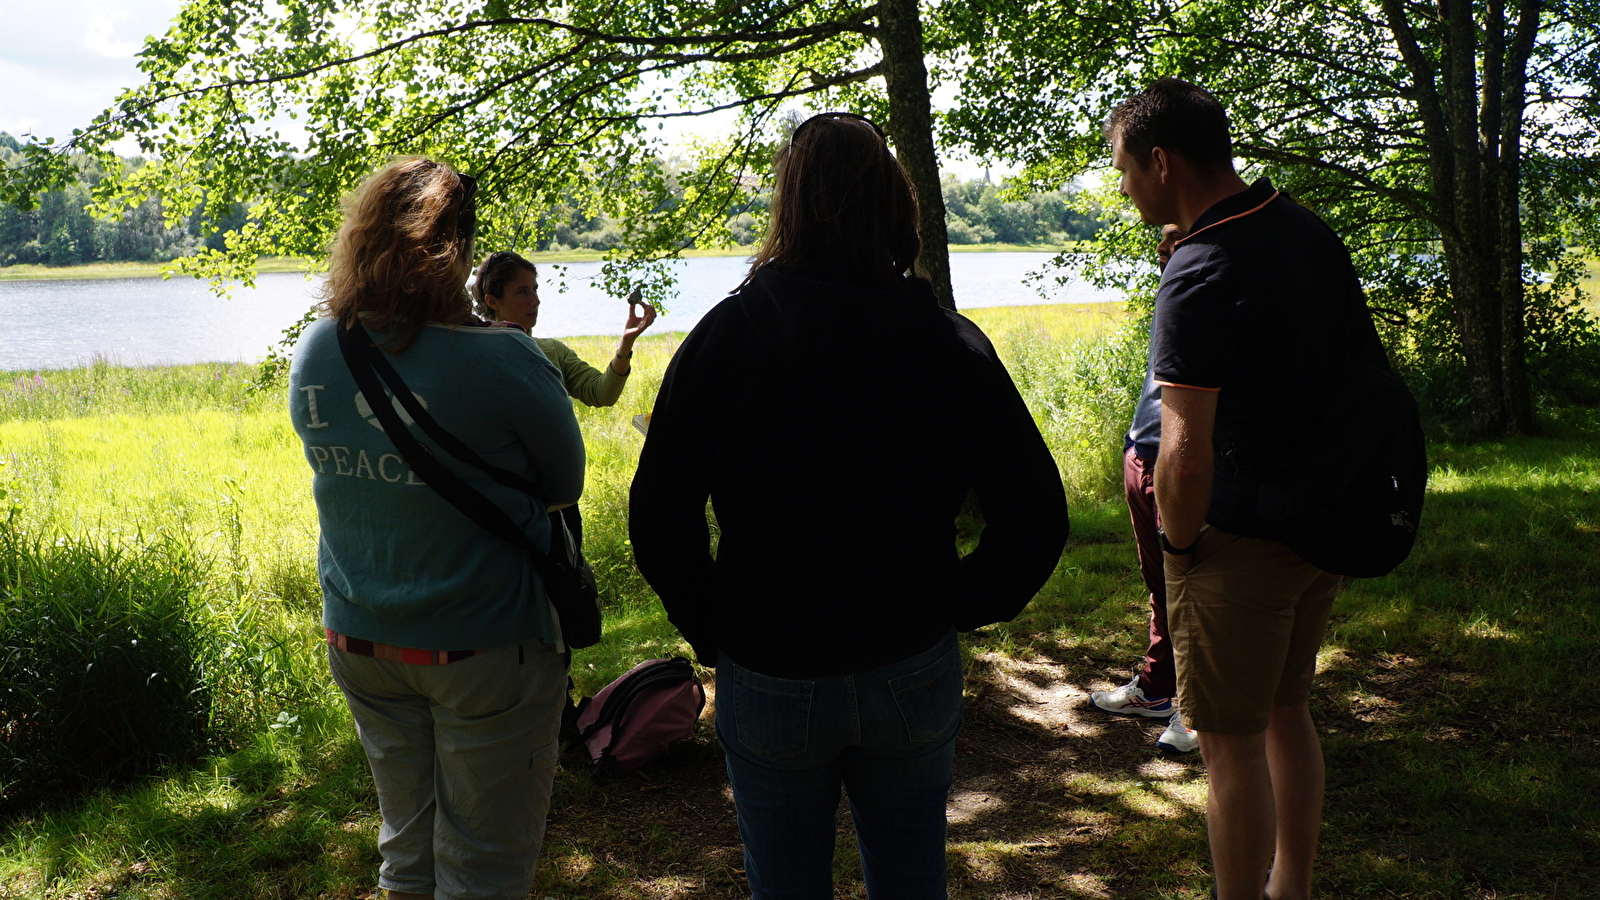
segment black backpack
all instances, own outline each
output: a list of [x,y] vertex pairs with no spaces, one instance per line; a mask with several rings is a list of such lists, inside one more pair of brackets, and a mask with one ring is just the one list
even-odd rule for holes
[[1240,463],[1236,445],[1219,429],[1213,498],[1262,523],[1266,536],[1287,545],[1308,562],[1327,572],[1354,577],[1379,577],[1389,573],[1408,557],[1414,544],[1424,501],[1427,473],[1425,439],[1417,403],[1408,386],[1390,367],[1357,274],[1345,253],[1347,293],[1341,322],[1336,320],[1326,339],[1343,343],[1347,362],[1334,380],[1327,406],[1292,448],[1261,470]]
[[1378,577],[1389,573],[1407,558],[1414,544],[1424,502],[1427,475],[1426,446],[1417,403],[1405,382],[1389,367],[1379,347],[1376,354],[1362,354],[1347,371],[1324,414],[1280,462],[1255,480],[1255,506],[1266,532],[1324,571],[1354,577]]

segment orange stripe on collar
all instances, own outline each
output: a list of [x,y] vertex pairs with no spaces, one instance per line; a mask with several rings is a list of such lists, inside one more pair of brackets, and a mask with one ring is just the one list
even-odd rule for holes
[[1252,214],[1259,211],[1278,197],[1281,192],[1274,190],[1273,194],[1260,204],[1251,209],[1217,221],[1179,239],[1174,242],[1174,247],[1195,236],[1217,226]]
[[1156,380],[1154,384],[1164,387],[1169,387],[1206,392],[1219,392],[1221,387],[1204,387],[1167,382]]

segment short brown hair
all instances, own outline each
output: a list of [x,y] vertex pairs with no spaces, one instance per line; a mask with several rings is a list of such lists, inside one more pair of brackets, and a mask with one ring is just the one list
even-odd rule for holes
[[1167,77],[1158,80],[1114,109],[1104,127],[1107,140],[1121,139],[1124,151],[1142,167],[1155,147],[1179,154],[1200,171],[1219,172],[1232,170],[1232,147],[1227,113],[1215,96],[1201,87],[1177,78]]
[[463,215],[471,215],[469,186],[451,166],[420,157],[398,158],[365,180],[344,202],[344,219],[332,248],[329,274],[321,289],[322,308],[345,327],[353,327],[360,312],[375,329],[393,333],[385,348],[398,352],[408,347],[427,321],[455,321],[472,308],[464,287],[472,257],[471,227],[463,224]]
[[868,278],[898,276],[911,270],[920,252],[917,199],[913,186],[876,126],[863,119],[845,114],[822,114],[800,124],[776,159],[776,178],[771,205],[771,223],[763,243],[752,261],[751,273],[767,265],[785,266],[826,258]]

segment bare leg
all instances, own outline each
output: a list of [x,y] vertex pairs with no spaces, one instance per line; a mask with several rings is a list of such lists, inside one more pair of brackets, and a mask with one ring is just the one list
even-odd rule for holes
[[1199,732],[1199,739],[1209,778],[1207,825],[1219,900],[1261,900],[1267,869],[1271,865],[1276,827],[1272,777],[1269,772],[1266,732],[1244,735]]
[[1325,774],[1322,752],[1313,721],[1305,704],[1294,706],[1277,706],[1273,708],[1267,734],[1266,748],[1277,815],[1276,853],[1268,895],[1275,900],[1309,900],[1311,893],[1312,867],[1316,854],[1324,794]]

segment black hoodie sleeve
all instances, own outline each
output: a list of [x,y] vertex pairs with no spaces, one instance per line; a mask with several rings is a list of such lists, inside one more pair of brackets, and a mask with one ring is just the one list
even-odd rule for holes
[[712,487],[712,464],[716,456],[719,396],[725,377],[719,348],[727,346],[721,333],[728,318],[714,311],[703,318],[671,359],[657,396],[640,460],[630,491],[629,533],[636,564],[659,597],[671,622],[689,642],[702,665],[715,666],[718,652],[713,612],[716,573],[705,509]]
[[985,523],[977,549],[961,560],[967,584],[955,610],[955,627],[963,632],[1015,618],[1054,573],[1069,533],[1069,516],[1060,472],[1030,413],[990,342],[975,325],[961,318],[958,330],[974,360],[976,387],[968,411],[971,440],[968,451],[970,477]]

